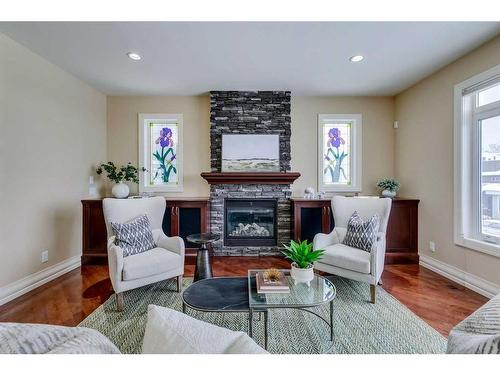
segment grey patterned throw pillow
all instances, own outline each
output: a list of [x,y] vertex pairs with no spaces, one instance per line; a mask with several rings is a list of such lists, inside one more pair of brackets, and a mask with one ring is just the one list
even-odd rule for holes
[[347,232],[343,242],[344,245],[354,247],[371,253],[372,245],[376,240],[379,227],[379,219],[378,215],[374,215],[368,220],[364,221],[355,210],[348,222]]
[[124,255],[125,257],[131,255],[138,254],[149,250],[155,247],[155,244],[147,215],[143,215],[126,223],[111,223],[111,226],[113,233],[116,237],[115,244],[123,249]]

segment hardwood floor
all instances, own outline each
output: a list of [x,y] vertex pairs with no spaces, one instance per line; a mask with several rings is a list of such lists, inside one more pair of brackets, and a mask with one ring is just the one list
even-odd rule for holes
[[[98,266],[86,265],[54,280],[0,307],[0,321],[56,324],[70,326],[75,326],[112,295],[111,283],[108,277],[107,266]],[[487,301],[486,298],[418,265],[386,265],[382,279],[383,283],[382,287],[443,335],[447,336],[451,328]],[[213,271],[216,276],[247,275],[247,269],[274,267],[289,268],[288,262],[281,258],[273,257],[215,257],[213,261]],[[192,276],[194,272],[194,265],[185,265],[186,276]]]

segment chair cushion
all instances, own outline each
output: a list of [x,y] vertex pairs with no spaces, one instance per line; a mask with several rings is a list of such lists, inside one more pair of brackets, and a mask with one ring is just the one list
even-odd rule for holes
[[370,274],[370,260],[371,256],[368,252],[342,244],[335,244],[325,248],[325,252],[319,263],[322,263],[349,270],[361,273]]
[[142,350],[142,354],[253,354],[268,353],[243,332],[237,332],[198,320],[180,312],[167,308],[149,304],[147,321]]
[[348,246],[353,247],[369,252],[371,251],[372,247],[376,240],[380,221],[377,214],[373,215],[370,219],[363,220],[355,210],[354,212],[348,221],[347,232],[342,243]]
[[122,277],[123,281],[139,279],[167,272],[181,266],[182,262],[180,255],[162,248],[157,247],[139,254],[132,255],[123,259],[123,268]]

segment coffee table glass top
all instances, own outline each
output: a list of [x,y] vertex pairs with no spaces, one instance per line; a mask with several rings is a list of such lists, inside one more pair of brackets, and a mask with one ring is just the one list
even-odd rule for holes
[[311,307],[321,305],[332,301],[336,295],[336,289],[332,282],[325,278],[315,274],[314,279],[310,282],[310,286],[304,283],[295,284],[290,274],[290,270],[281,270],[287,279],[291,291],[287,293],[271,293],[261,294],[257,292],[255,277],[256,273],[266,271],[264,270],[248,270],[248,277],[249,303],[250,308],[303,307]]

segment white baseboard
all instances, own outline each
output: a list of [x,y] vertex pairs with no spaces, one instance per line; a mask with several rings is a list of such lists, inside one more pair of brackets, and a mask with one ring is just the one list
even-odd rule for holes
[[500,292],[500,286],[477,276],[464,271],[438,260],[421,254],[419,264],[423,267],[435,272],[463,286],[489,298],[491,298]]
[[0,288],[0,306],[34,289],[60,276],[77,268],[81,265],[81,260],[80,256],[75,256],[30,275],[10,284]]

